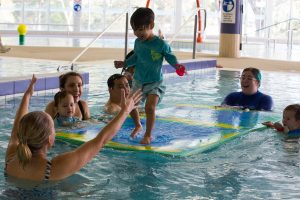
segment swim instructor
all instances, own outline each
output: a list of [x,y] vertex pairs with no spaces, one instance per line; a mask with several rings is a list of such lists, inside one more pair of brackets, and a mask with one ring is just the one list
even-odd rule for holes
[[242,91],[240,92],[233,92],[227,95],[223,102],[222,101],[222,106],[229,106],[243,108],[241,109],[258,110],[271,111],[273,108],[273,101],[271,96],[264,94],[258,90],[261,84],[262,75],[259,69],[250,67],[252,68],[246,68],[244,69],[240,78],[240,82]]

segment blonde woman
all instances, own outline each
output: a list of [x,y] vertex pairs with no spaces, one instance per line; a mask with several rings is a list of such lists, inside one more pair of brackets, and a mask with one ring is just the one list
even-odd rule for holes
[[36,80],[35,76],[33,76],[30,84],[26,92],[25,92],[16,115],[9,143],[7,148],[5,160],[5,173],[9,176],[15,177],[21,179],[37,181],[50,180],[61,180],[75,173],[87,164],[101,149],[109,140],[111,140],[118,131],[131,111],[136,108],[136,105],[142,97],[140,91],[134,93],[125,99],[124,89],[122,92],[122,99],[121,110],[113,120],[103,128],[95,138],[87,142],[76,149],[56,156],[50,160],[47,159],[47,151],[53,146],[55,139],[55,131],[53,121],[50,115],[42,111],[28,112],[29,101],[33,93]]

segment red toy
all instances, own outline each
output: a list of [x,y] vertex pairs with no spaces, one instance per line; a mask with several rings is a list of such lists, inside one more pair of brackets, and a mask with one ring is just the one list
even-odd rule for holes
[[178,76],[184,76],[182,75],[186,74],[186,70],[185,66],[184,66],[180,64],[176,64],[177,69],[176,70],[176,74],[177,72]]

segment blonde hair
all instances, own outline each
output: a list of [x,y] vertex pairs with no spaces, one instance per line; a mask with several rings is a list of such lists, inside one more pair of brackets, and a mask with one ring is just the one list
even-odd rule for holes
[[17,147],[17,155],[20,163],[24,168],[26,164],[28,164],[33,154],[47,144],[49,137],[53,130],[53,124],[47,113],[40,111],[35,111],[27,114],[23,116],[23,117],[20,121],[18,129],[17,136],[19,140],[19,143]]

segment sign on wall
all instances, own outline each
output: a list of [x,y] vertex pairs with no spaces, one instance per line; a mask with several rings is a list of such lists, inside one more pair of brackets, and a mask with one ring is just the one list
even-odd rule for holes
[[226,23],[235,24],[236,22],[236,0],[223,0],[222,6],[221,19],[221,23]]
[[74,11],[76,12],[80,12],[82,7],[81,6],[82,0],[74,0],[73,7]]

